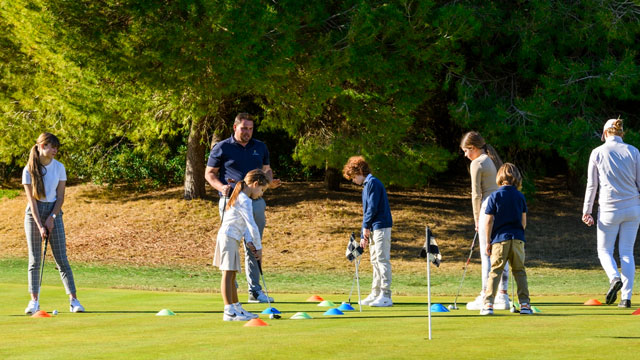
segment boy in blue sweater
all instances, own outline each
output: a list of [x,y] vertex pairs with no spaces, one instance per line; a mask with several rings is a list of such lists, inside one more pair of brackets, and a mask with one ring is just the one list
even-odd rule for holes
[[522,177],[516,166],[510,163],[504,163],[497,172],[496,183],[501,187],[489,197],[485,212],[486,216],[486,225],[487,239],[492,239],[485,250],[491,260],[491,265],[483,307],[479,315],[493,315],[493,303],[505,265],[508,261],[511,267],[513,276],[517,284],[518,298],[521,305],[520,314],[532,314],[530,303],[526,272],[524,264],[525,256],[525,236],[527,205],[523,194],[517,189],[521,187]]
[[390,258],[390,251],[392,220],[387,194],[383,183],[372,175],[368,164],[362,156],[352,156],[346,163],[343,170],[344,177],[356,184],[364,186],[362,193],[363,215],[361,247],[366,248],[370,243],[370,259],[373,269],[373,275],[372,290],[369,296],[361,301],[361,305],[367,305],[375,307],[389,307],[393,305],[390,286],[392,278]]

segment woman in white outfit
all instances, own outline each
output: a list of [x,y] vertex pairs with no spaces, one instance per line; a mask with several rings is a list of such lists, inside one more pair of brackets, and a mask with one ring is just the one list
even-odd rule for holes
[[[621,119],[610,119],[605,124],[601,139],[606,142],[592,151],[588,166],[588,178],[583,209],[582,221],[590,227],[595,222],[591,214],[598,185],[599,189],[597,228],[597,248],[599,260],[608,277],[610,284],[606,297],[606,304],[613,304],[617,298],[617,292],[621,290],[621,301],[618,306],[624,308],[630,308],[635,269],[635,264],[633,254],[634,245],[640,221],[640,153],[637,148],[623,142],[623,123]],[[618,238],[619,257],[621,262],[621,274],[618,267],[613,255],[616,238]]]
[[[486,231],[484,231],[486,202],[490,195],[498,189],[496,182],[497,171],[502,165],[502,161],[493,147],[487,144],[478,132],[472,131],[465,134],[460,143],[460,147],[467,158],[471,160],[470,169],[472,193],[472,200],[475,228],[479,240],[482,269],[482,291],[474,301],[467,304],[467,310],[479,310],[483,307],[484,295],[491,266],[490,258],[484,250],[487,244]],[[508,264],[504,269],[499,293],[496,297],[494,303],[494,309],[501,310],[508,310],[510,305],[507,293],[508,279]]]

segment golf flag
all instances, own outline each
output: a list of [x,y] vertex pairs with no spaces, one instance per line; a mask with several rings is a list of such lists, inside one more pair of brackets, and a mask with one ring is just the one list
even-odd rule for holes
[[436,241],[434,236],[428,226],[426,228],[426,236],[425,243],[420,253],[420,257],[424,258],[428,258],[428,261],[432,262],[435,266],[439,267],[442,258]]
[[346,258],[351,262],[359,257],[363,254],[364,250],[360,245],[358,241],[356,241],[355,233],[353,232],[352,232],[349,240],[345,254]]

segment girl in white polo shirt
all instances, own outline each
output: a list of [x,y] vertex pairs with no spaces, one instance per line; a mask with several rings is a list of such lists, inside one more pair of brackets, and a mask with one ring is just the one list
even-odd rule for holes
[[31,299],[25,311],[26,314],[31,314],[39,310],[40,267],[42,266],[42,238],[47,237],[66,292],[69,296],[71,312],[84,312],[84,308],[77,299],[73,274],[66,255],[66,241],[61,209],[64,202],[65,187],[67,178],[64,165],[54,159],[61,144],[55,135],[48,133],[42,133],[38,138],[36,143],[31,149],[27,166],[23,169],[22,182],[25,189],[27,198],[27,204],[24,223],[29,253],[28,280]]
[[243,309],[238,299],[236,280],[236,273],[241,270],[239,251],[243,236],[246,243],[247,248],[252,251],[258,261],[261,261],[262,253],[261,236],[253,216],[252,199],[259,199],[270,184],[266,175],[262,170],[257,169],[249,172],[242,181],[236,184],[235,188],[226,205],[223,215],[222,224],[218,232],[214,260],[214,265],[220,268],[223,273],[221,281],[221,292],[224,304],[223,321],[246,321],[259,316]]

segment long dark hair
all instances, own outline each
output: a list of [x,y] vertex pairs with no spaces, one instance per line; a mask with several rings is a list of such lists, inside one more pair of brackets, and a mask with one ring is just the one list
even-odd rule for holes
[[480,149],[483,149],[492,160],[496,169],[499,169],[503,163],[500,157],[496,151],[491,145],[487,144],[482,136],[478,132],[474,131],[470,131],[465,134],[461,140],[460,145],[461,148],[467,148],[473,146]]
[[49,144],[52,147],[57,148],[61,145],[59,139],[54,135],[50,133],[44,132],[38,138],[35,145],[31,148],[27,165],[27,169],[31,176],[33,196],[36,200],[46,198],[43,177],[46,173],[46,168],[40,163],[40,154],[38,148],[39,145]]

